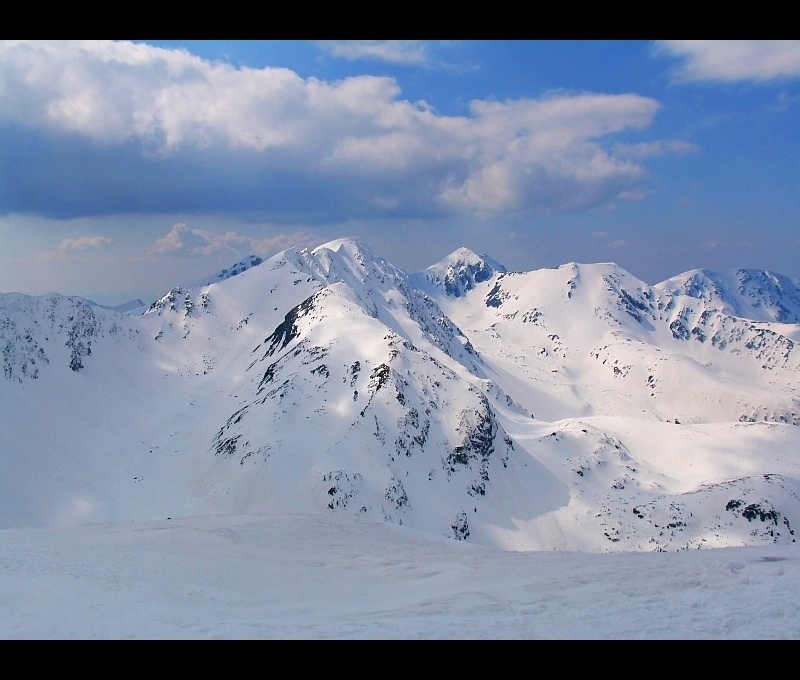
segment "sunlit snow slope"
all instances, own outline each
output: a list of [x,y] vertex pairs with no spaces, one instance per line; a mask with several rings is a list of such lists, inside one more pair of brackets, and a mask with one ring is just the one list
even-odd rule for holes
[[253,256],[196,284],[177,286],[145,309],[122,314],[74,297],[0,294],[0,345],[3,349],[0,479],[0,528],[212,514],[265,513],[327,513],[375,518],[446,536],[511,550],[670,550],[793,541],[800,518],[799,282],[766,272],[690,272],[651,287],[613,264],[581,264],[517,273],[463,248],[421,273],[408,275],[355,241],[340,239],[310,251],[290,249],[264,262]]

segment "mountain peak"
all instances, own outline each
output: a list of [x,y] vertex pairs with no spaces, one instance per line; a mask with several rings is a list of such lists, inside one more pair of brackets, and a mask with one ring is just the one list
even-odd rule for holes
[[355,256],[360,259],[363,258],[372,259],[372,252],[368,246],[354,238],[348,237],[341,237],[320,245],[311,250],[311,254],[316,256],[325,251],[331,251],[342,255]]
[[659,283],[655,287],[675,295],[686,295],[720,307],[726,314],[758,321],[776,321],[780,323],[800,323],[800,281],[766,270],[739,268],[720,273],[702,269],[694,269]]
[[448,256],[437,264],[446,264],[455,268],[472,265],[482,266],[500,272],[507,272],[506,268],[501,264],[486,254],[478,254],[466,247],[460,247],[454,251]]
[[479,255],[465,247],[460,247],[445,258],[414,276],[415,282],[419,285],[426,286],[442,287],[447,295],[453,297],[460,297],[470,290],[474,289],[476,285],[487,281],[499,273],[503,273],[507,271],[505,267],[489,256],[484,254]]
[[339,281],[345,281],[357,287],[364,283],[372,274],[391,266],[381,258],[374,256],[370,247],[353,238],[347,237],[335,239],[311,249],[305,249],[298,255],[304,263],[302,266],[321,282],[327,284]]

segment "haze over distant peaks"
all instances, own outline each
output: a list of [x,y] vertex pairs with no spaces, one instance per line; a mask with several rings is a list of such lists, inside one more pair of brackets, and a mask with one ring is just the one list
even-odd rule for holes
[[144,308],[146,304],[140,299],[137,298],[116,306],[104,305],[99,304],[91,300],[87,300],[91,305],[120,313],[127,313]]

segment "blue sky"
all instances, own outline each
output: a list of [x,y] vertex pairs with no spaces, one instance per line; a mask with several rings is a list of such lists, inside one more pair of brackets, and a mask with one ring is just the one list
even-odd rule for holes
[[615,262],[650,284],[691,269],[764,268],[800,279],[800,41],[481,40],[477,41],[240,41],[7,41],[0,44],[0,292],[78,294],[112,305],[140,296],[147,302],[173,286],[201,278],[251,253],[268,257],[292,245],[309,248],[340,236],[356,237],[410,274],[436,262],[460,246],[491,255],[512,270],[528,270],[571,262]]

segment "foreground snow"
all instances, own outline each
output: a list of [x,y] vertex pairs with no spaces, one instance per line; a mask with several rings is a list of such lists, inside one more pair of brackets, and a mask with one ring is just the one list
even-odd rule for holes
[[57,529],[8,529],[0,532],[0,639],[22,639],[800,639],[800,550],[796,544],[654,553],[511,552],[438,537],[394,524],[349,517],[296,515],[267,516],[243,515],[187,518],[147,522],[101,523]]

